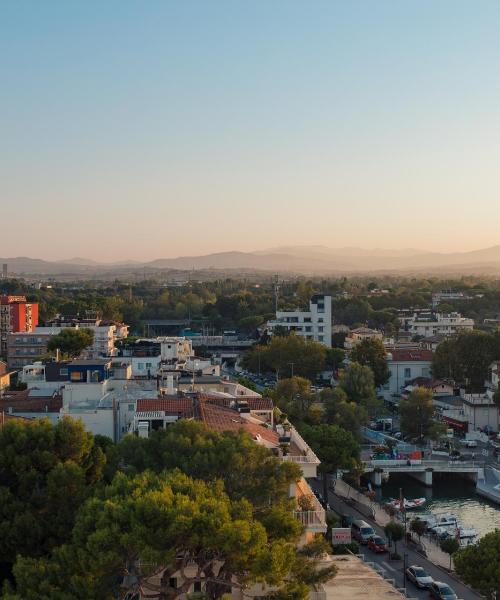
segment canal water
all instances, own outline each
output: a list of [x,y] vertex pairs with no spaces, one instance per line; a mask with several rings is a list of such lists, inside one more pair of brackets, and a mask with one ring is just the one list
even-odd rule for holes
[[381,488],[377,490],[377,500],[382,501],[398,498],[402,487],[404,497],[410,500],[416,498],[425,497],[427,500],[422,509],[408,511],[408,516],[431,512],[444,512],[456,514],[462,524],[474,527],[478,532],[480,537],[496,528],[500,529],[500,506],[490,502],[476,494],[474,484],[464,479],[455,477],[435,478],[433,488],[427,488],[411,478],[403,475],[391,475],[389,481],[383,484]]

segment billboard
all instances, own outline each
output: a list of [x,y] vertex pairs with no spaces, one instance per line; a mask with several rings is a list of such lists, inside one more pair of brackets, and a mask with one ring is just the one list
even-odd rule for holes
[[332,528],[332,543],[334,546],[338,545],[351,544],[351,528]]

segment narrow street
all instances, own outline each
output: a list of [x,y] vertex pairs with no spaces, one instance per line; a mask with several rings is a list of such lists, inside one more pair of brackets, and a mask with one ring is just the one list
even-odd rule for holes
[[[398,545],[398,553],[402,556],[407,554],[407,566],[417,565],[423,567],[434,580],[448,584],[461,600],[479,600],[481,596],[460,582],[441,568],[436,566],[407,545],[402,540]],[[387,572],[388,577],[395,579],[397,588],[404,588],[403,561],[390,561],[387,554],[377,554],[371,551],[365,546],[360,546],[361,550],[367,561],[376,563]],[[368,518],[355,508],[341,500],[340,498],[330,491],[328,500],[331,507],[337,514],[346,514],[367,521],[379,535],[385,538],[383,530],[372,519]],[[409,598],[430,598],[429,591],[419,589],[410,582],[406,582]]]

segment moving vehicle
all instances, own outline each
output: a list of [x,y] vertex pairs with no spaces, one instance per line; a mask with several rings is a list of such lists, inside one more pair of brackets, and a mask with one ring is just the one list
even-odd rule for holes
[[377,535],[373,535],[375,536],[370,537],[367,543],[369,549],[376,553],[384,553],[388,551],[388,547],[385,540],[381,537]]
[[373,529],[369,524],[362,520],[355,520],[352,524],[352,536],[358,541],[362,544],[366,545],[371,537],[375,535],[375,531]]
[[434,581],[432,577],[421,567],[416,565],[412,565],[406,569],[406,575],[409,580],[419,588],[423,589],[428,588]]
[[440,582],[433,582],[429,587],[429,592],[432,598],[439,600],[458,600],[458,597],[454,591],[447,584]]

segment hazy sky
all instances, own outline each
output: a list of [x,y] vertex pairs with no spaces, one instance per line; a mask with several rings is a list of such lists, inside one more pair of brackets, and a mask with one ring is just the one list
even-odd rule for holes
[[231,250],[251,250],[286,244],[314,244],[466,250],[500,243],[500,2],[473,0],[312,1],[128,0],[0,0],[0,256],[25,255],[46,258],[144,259]]

